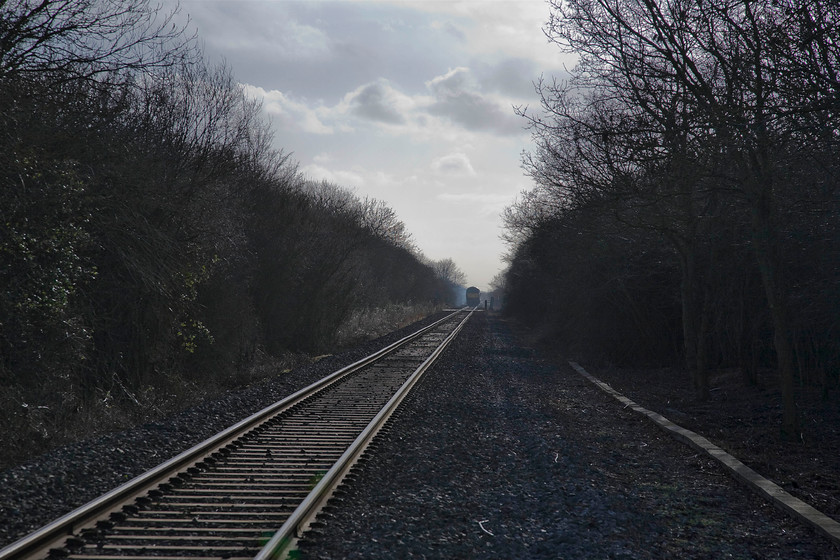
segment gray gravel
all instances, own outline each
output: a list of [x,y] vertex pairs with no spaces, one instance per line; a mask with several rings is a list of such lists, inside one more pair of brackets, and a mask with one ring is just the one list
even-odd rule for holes
[[538,353],[522,346],[505,322],[482,314],[474,319],[408,400],[339,500],[330,503],[324,529],[309,533],[299,545],[302,558],[526,558],[530,559],[685,558],[840,558],[832,545],[740,487],[713,462],[674,442],[645,420],[605,396],[568,367],[543,361]]
[[443,316],[438,314],[381,338],[310,365],[239,390],[233,391],[189,409],[166,420],[151,423],[58,448],[24,464],[0,472],[0,548],[5,546],[142,473],[162,463],[250,415],[337,370],[356,361]]
[[[670,439],[648,423],[599,392],[564,365],[551,364],[516,338],[509,325],[495,316],[477,315],[407,400],[346,487],[340,501],[331,502],[324,530],[309,534],[299,545],[303,558],[840,558],[831,544],[742,489],[713,463]],[[259,385],[231,393],[164,421],[63,448],[0,474],[0,539],[7,543],[310,382],[372,351],[383,340]]]

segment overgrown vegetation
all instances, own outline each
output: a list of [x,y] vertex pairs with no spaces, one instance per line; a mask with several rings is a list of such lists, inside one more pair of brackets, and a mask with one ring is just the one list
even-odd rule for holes
[[551,1],[552,15],[545,29],[550,40],[581,58],[569,81],[540,82],[541,111],[519,110],[531,126],[536,145],[523,164],[538,185],[505,212],[507,234],[511,243],[510,267],[505,278],[508,311],[549,326],[569,350],[581,356],[602,356],[619,365],[663,365],[682,361],[692,373],[699,399],[708,397],[710,368],[739,367],[746,383],[754,383],[761,367],[777,369],[784,407],[783,432],[792,438],[798,433],[795,395],[797,383],[818,383],[826,393],[837,387],[840,368],[840,267],[838,176],[840,129],[840,14],[837,4],[807,0],[657,1]]
[[379,201],[362,200],[332,184],[306,182],[287,155],[272,148],[269,128],[227,69],[207,66],[193,40],[173,25],[173,18],[145,0],[0,0],[0,332],[0,415],[4,464],[87,429],[117,425],[176,407],[219,389],[248,381],[272,363],[281,369],[300,357],[365,337],[387,309],[391,327],[448,300],[448,285],[417,252],[395,213]]

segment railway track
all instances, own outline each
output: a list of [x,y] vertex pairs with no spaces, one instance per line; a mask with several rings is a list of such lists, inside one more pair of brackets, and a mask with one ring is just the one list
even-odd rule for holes
[[469,319],[472,311],[462,310],[448,316],[270,406],[174,458],[1,550],[0,560],[63,558],[76,560],[207,559],[274,559],[288,552],[381,427],[428,368]]

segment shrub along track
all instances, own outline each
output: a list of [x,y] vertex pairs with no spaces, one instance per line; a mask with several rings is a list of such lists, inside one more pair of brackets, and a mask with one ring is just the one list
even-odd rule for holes
[[[175,458],[28,537],[0,551],[0,559],[40,557],[50,548],[50,555],[79,559],[108,558],[267,558],[285,546],[306,523],[407,392],[463,326],[470,314],[459,311],[407,338],[304,389]],[[75,534],[68,539],[65,535],[71,528]]]

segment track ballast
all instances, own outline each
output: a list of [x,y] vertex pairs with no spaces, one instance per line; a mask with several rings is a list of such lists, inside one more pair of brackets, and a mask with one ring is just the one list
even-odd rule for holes
[[287,548],[309,522],[368,443],[420,376],[466,322],[470,312],[459,311],[325,378],[245,420],[153,470],[0,551],[0,560],[53,557],[79,560],[197,558],[272,558]]

